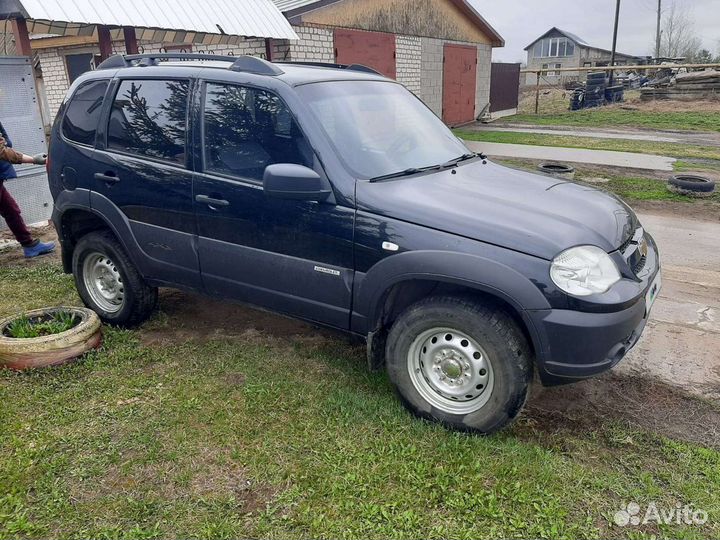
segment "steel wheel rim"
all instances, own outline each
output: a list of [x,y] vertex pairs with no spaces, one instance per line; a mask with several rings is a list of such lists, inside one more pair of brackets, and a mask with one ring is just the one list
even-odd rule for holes
[[86,290],[97,307],[108,313],[116,313],[122,309],[125,301],[125,295],[124,286],[121,274],[111,259],[102,253],[94,252],[85,258],[83,265],[83,279]]
[[407,359],[407,368],[414,387],[423,398],[434,407],[444,412],[452,414],[468,414],[481,409],[491,397],[494,386],[494,375],[490,358],[482,347],[473,339],[463,332],[448,327],[437,327],[425,331],[418,335],[409,348]]

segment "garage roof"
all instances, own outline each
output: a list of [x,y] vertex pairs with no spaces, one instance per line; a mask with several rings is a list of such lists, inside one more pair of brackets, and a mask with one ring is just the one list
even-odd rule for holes
[[[458,9],[484,33],[490,38],[493,46],[498,47],[504,46],[505,42],[501,35],[488,23],[471,4],[468,0],[450,0]],[[292,20],[295,17],[307,12],[335,3],[345,1],[343,0],[272,0],[279,10]]]
[[188,31],[211,34],[221,34],[283,39],[298,39],[290,24],[271,0],[211,0],[201,3],[194,0],[0,0],[0,18],[21,17],[46,25],[55,33],[69,26],[88,25],[126,26],[130,27]]

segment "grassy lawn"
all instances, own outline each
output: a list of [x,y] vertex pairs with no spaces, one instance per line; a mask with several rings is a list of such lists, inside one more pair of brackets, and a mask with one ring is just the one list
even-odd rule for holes
[[[720,211],[720,192],[716,191],[711,197],[697,199],[677,194],[669,191],[664,180],[639,174],[618,173],[614,170],[596,166],[573,164],[576,170],[575,181],[591,183],[593,187],[613,193],[630,202],[635,201],[670,201],[688,204],[699,204],[708,205]],[[493,161],[512,167],[537,172],[538,161],[524,159],[498,158]],[[694,162],[678,161],[676,168],[677,172],[689,171],[702,172],[703,167]],[[712,172],[720,171],[720,161],[717,165],[713,164],[707,165],[705,170]],[[606,182],[595,182],[599,178],[603,178]]]
[[[162,313],[138,331],[106,329],[104,345],[76,364],[32,373],[0,372],[0,538],[238,538],[242,537],[405,538],[601,538],[649,538],[653,535],[689,538],[720,537],[720,454],[718,447],[660,435],[620,416],[583,422],[559,413],[547,417],[532,409],[509,430],[490,438],[459,435],[409,417],[395,398],[385,375],[366,372],[363,346],[316,331],[293,337],[274,337],[252,330],[232,338],[208,335],[152,345],[146,335],[174,327],[173,313]],[[70,277],[62,274],[58,262],[50,260],[29,265],[21,262],[0,265],[0,316],[35,307],[78,303]],[[629,529],[612,525],[612,515],[630,501],[674,508],[676,503],[690,503],[709,513],[710,521],[704,526],[650,524]]]
[[608,139],[585,137],[579,137],[533,133],[522,133],[499,131],[489,131],[455,130],[456,135],[466,140],[501,143],[589,149],[631,152],[682,158],[691,158],[715,160],[720,160],[720,148],[657,142],[622,139]]
[[676,131],[720,131],[720,105],[719,101],[684,102],[670,101],[642,102],[639,98],[639,91],[626,91],[624,103],[597,108],[578,111],[568,110],[571,92],[556,88],[541,89],[539,115],[535,114],[535,91],[532,87],[521,93],[518,111],[519,115],[503,118],[502,122],[520,123],[552,126],[613,127],[639,128]]
[[520,114],[502,119],[507,122],[543,125],[582,126],[593,127],[623,127],[670,130],[720,131],[720,112],[714,111],[709,112],[703,111],[692,112],[688,111],[679,112],[627,110],[616,106],[578,111],[570,111],[556,112],[549,114]]

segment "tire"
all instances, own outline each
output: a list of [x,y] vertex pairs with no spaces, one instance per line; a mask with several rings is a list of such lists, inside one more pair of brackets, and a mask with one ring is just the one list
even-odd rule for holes
[[56,334],[34,338],[12,338],[7,335],[7,330],[10,324],[19,317],[15,316],[0,320],[0,367],[18,370],[37,368],[63,364],[100,345],[102,340],[101,323],[96,313],[88,309],[82,308],[60,307],[58,308],[40,309],[27,312],[23,314],[30,318],[53,314],[58,311],[71,312],[80,322],[69,330]]
[[151,315],[157,304],[158,295],[157,288],[149,286],[145,281],[117,239],[108,231],[91,232],[79,240],[73,253],[72,266],[76,287],[85,305],[96,313],[106,324],[129,327],[140,324]]
[[525,403],[532,374],[532,360],[527,341],[513,320],[502,310],[459,297],[431,297],[412,305],[398,317],[389,332],[386,348],[386,363],[389,376],[405,406],[416,416],[438,422],[452,429],[487,434],[494,433],[507,425],[517,417]]
[[677,175],[672,177],[668,180],[668,184],[677,188],[688,191],[704,193],[710,193],[714,191],[715,187],[715,183],[714,181],[704,177],[693,175]]

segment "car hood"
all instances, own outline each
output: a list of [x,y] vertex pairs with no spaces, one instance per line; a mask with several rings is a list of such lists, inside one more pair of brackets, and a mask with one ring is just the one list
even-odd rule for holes
[[372,183],[357,182],[357,209],[460,235],[550,260],[563,250],[578,245],[595,245],[608,252],[614,251],[630,237],[638,225],[636,217],[630,208],[614,196],[595,189],[549,176],[541,175],[476,160],[448,170]]

